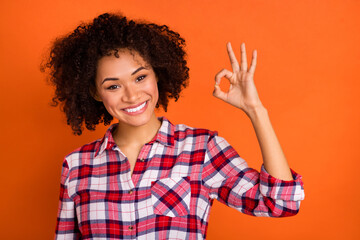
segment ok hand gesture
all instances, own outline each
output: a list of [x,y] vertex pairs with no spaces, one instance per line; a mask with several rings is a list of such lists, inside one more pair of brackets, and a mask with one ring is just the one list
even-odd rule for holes
[[[213,93],[214,96],[234,106],[243,110],[247,114],[254,110],[258,107],[262,107],[262,104],[259,98],[254,82],[253,78],[256,66],[257,56],[257,51],[255,50],[253,51],[253,55],[251,63],[249,70],[248,69],[247,59],[246,55],[245,44],[241,44],[241,65],[239,65],[230,43],[227,43],[227,49],[233,71],[232,72],[226,69],[221,70],[215,77],[215,87]],[[230,86],[228,92],[223,92],[219,85],[223,77],[227,78],[230,82]]]

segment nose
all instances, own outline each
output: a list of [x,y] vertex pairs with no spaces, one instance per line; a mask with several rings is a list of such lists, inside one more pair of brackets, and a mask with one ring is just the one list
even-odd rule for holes
[[127,87],[124,87],[124,91],[123,93],[122,100],[125,102],[136,102],[136,101],[138,97],[138,91],[134,88],[129,86],[125,86]]

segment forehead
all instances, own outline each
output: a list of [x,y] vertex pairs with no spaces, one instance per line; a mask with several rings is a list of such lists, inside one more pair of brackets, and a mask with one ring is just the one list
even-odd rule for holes
[[97,65],[97,69],[96,78],[113,77],[119,76],[118,77],[130,75],[135,70],[140,67],[151,68],[150,64],[149,64],[141,57],[139,53],[133,50],[125,49],[118,49],[118,50],[110,52],[110,54],[99,59]]

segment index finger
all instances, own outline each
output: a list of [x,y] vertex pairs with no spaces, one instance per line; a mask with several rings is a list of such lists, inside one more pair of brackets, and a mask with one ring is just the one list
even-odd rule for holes
[[238,72],[240,69],[238,62],[234,53],[230,42],[228,42],[227,45],[227,49],[230,61],[233,71],[234,72]]

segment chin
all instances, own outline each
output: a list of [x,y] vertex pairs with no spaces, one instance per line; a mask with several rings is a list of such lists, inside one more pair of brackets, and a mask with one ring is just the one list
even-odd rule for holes
[[136,119],[132,120],[124,121],[119,120],[119,122],[121,122],[133,127],[140,127],[145,125],[149,123],[150,122],[150,118],[143,118],[141,119]]

